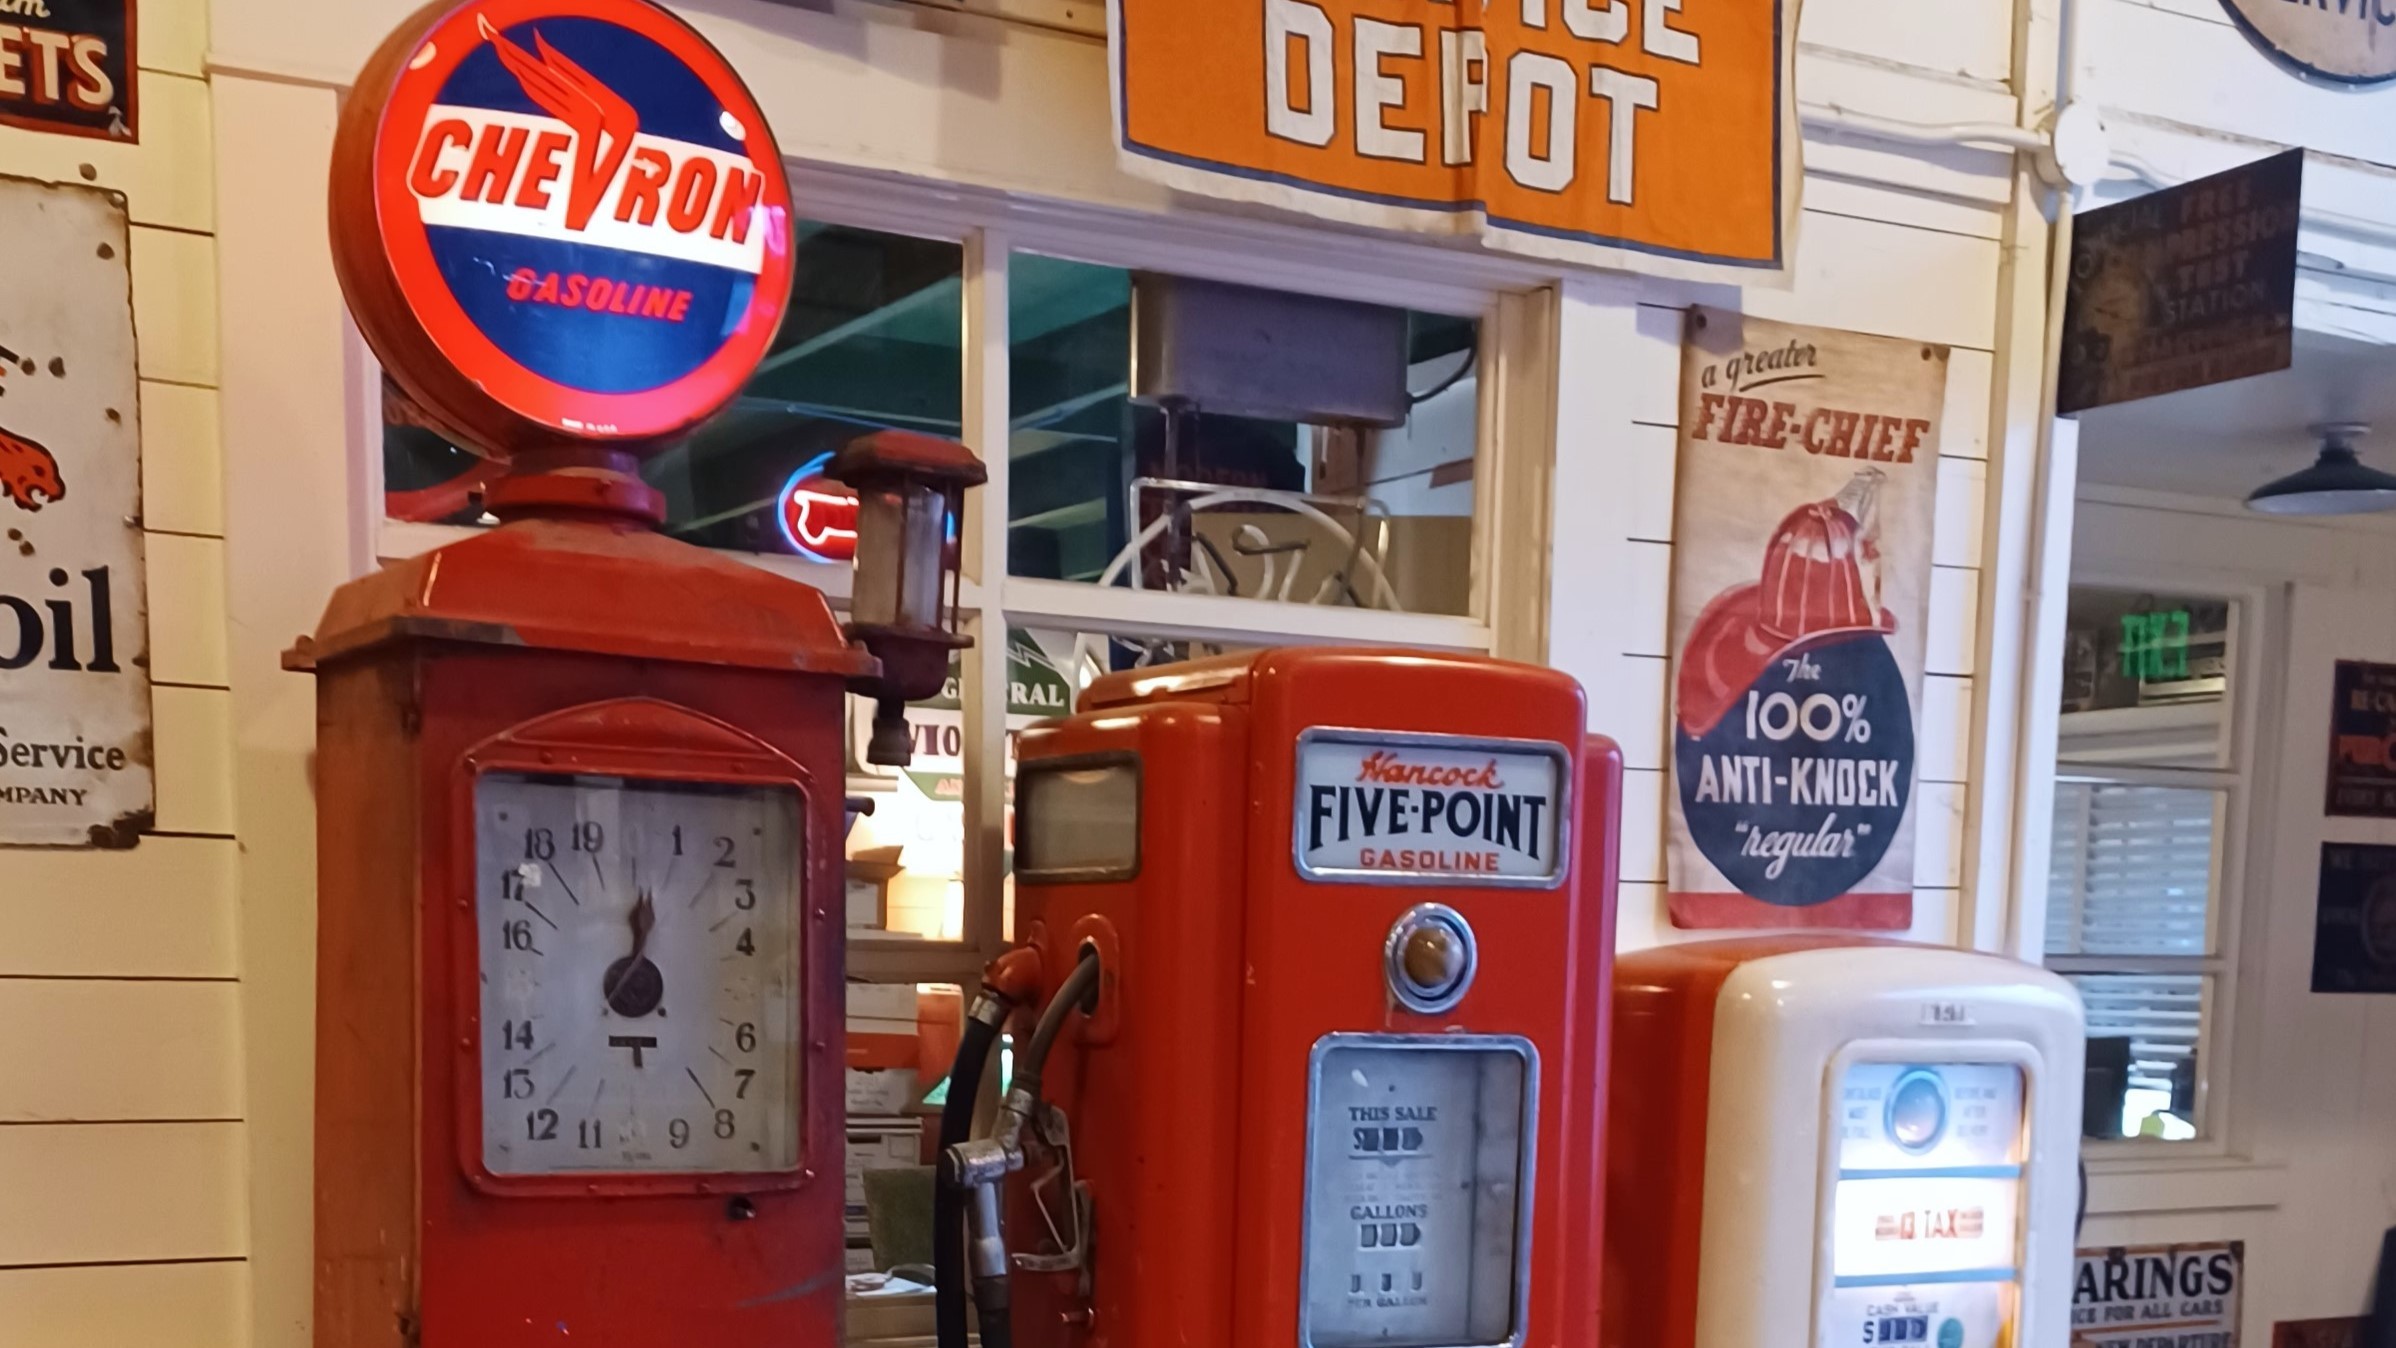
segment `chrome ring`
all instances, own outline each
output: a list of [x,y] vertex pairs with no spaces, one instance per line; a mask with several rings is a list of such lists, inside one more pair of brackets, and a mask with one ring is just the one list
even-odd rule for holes
[[[1435,1015],[1449,1011],[1461,1002],[1474,983],[1478,968],[1477,942],[1469,922],[1458,912],[1445,904],[1423,903],[1407,910],[1393,925],[1384,944],[1384,979],[1395,1002],[1418,1014]],[[1419,987],[1404,969],[1404,946],[1409,937],[1432,926],[1444,929],[1458,940],[1462,954],[1461,969],[1445,988],[1426,990]]]

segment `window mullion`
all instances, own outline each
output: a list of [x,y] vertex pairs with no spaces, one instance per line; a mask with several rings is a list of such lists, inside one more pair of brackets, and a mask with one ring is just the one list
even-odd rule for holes
[[963,793],[964,941],[987,957],[997,954],[1003,941],[1003,916],[1008,688],[1008,619],[998,600],[1007,567],[1009,455],[1008,241],[1002,232],[984,228],[966,238],[963,339],[963,439],[985,464],[986,485],[969,494],[961,533],[962,566],[985,605],[973,617],[975,644],[961,659],[965,746]]
[[1007,289],[1009,246],[1003,232],[980,229],[965,240],[962,339],[962,433],[965,444],[982,460],[987,476],[983,488],[967,493],[961,536],[964,575],[990,595],[1006,573],[1009,476],[1009,411],[1010,343]]
[[1002,601],[1020,624],[1087,632],[1241,644],[1392,644],[1475,652],[1488,650],[1489,629],[1472,618],[1153,590],[1016,576],[1005,581]]

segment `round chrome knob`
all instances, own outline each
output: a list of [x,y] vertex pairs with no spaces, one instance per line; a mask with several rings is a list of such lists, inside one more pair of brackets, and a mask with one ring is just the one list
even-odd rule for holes
[[1407,1009],[1424,1014],[1440,1014],[1456,1006],[1468,991],[1477,970],[1477,948],[1471,928],[1461,914],[1442,904],[1422,904],[1404,913],[1392,927],[1385,945],[1385,974],[1393,998]]

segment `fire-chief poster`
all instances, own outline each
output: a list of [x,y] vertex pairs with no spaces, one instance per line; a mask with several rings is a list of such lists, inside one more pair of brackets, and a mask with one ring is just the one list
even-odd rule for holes
[[1911,926],[1915,776],[1942,409],[1949,353],[1941,346],[1781,324],[1717,310],[1692,310],[1684,339],[1672,575],[1671,786],[1667,852],[1670,920],[1680,928],[1828,927],[1897,931]]

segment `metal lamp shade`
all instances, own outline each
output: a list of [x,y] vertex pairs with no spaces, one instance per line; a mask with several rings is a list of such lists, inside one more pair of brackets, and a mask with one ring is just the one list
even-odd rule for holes
[[2355,514],[2396,509],[2396,476],[2361,464],[2350,440],[2360,428],[2341,426],[2320,428],[2326,438],[2315,464],[2260,487],[2247,498],[2248,509],[2262,513],[2313,516]]

